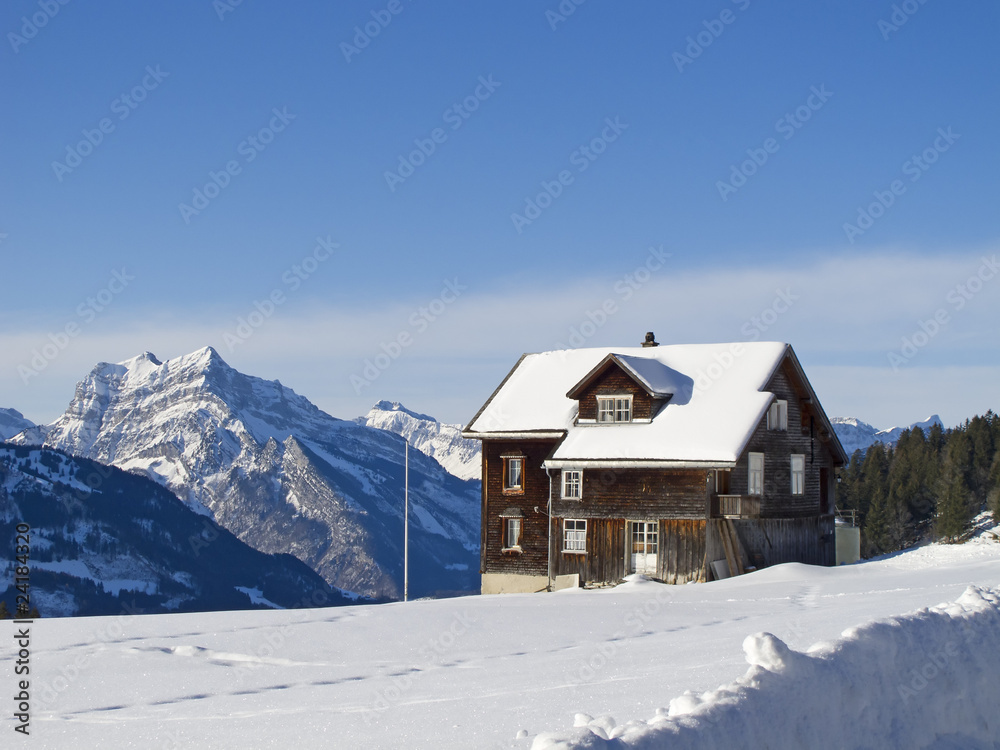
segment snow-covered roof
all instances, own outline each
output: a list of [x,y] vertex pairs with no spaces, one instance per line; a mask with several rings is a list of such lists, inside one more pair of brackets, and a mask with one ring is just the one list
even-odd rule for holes
[[[525,355],[465,430],[465,437],[565,436],[545,465],[557,467],[565,462],[650,462],[734,464],[774,397],[763,389],[791,347],[781,342],[733,343],[563,350]],[[654,395],[670,396],[669,402],[648,423],[598,424],[575,424],[579,404],[567,395],[610,355]]]

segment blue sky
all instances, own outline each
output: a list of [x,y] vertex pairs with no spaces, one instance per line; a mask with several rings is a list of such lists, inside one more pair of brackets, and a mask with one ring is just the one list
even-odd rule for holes
[[792,342],[830,415],[855,415],[884,428],[939,413],[949,425],[998,405],[1000,284],[996,277],[1000,55],[994,43],[1000,8],[993,2],[632,2],[265,2],[261,0],[107,3],[10,0],[1,6],[0,255],[0,402],[44,423],[61,414],[78,380],[98,361],[120,361],[148,349],[164,360],[212,344],[234,367],[293,387],[336,416],[353,418],[379,399],[394,399],[449,422],[467,422],[522,352],[580,345],[635,345],[649,329],[664,343],[772,339]]

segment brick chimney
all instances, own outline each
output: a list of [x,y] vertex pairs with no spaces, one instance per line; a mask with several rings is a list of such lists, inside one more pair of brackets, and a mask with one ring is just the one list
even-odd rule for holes
[[655,340],[654,332],[647,332],[645,335],[645,339],[642,343],[642,347],[646,348],[649,347],[655,347],[659,345]]

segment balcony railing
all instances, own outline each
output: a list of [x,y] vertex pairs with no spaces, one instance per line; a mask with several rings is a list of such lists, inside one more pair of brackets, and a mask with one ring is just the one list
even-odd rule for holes
[[760,496],[750,495],[717,494],[712,496],[712,518],[755,518],[760,516]]

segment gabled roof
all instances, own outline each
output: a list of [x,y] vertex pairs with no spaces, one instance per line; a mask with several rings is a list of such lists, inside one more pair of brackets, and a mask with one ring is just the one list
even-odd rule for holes
[[[731,465],[736,462],[775,396],[762,390],[787,356],[813,401],[823,427],[833,433],[790,346],[779,342],[734,343],[564,350],[524,355],[462,433],[466,438],[562,438],[545,465],[556,466],[568,462]],[[671,400],[649,423],[602,425],[575,425],[579,403],[570,396],[577,393],[610,362],[615,362],[652,395]],[[845,461],[845,454],[833,434],[830,448]]]
[[658,399],[670,398],[685,384],[685,377],[656,359],[622,354],[611,353],[605,357],[566,394],[568,398],[577,399],[596,377],[616,365],[652,397]]

